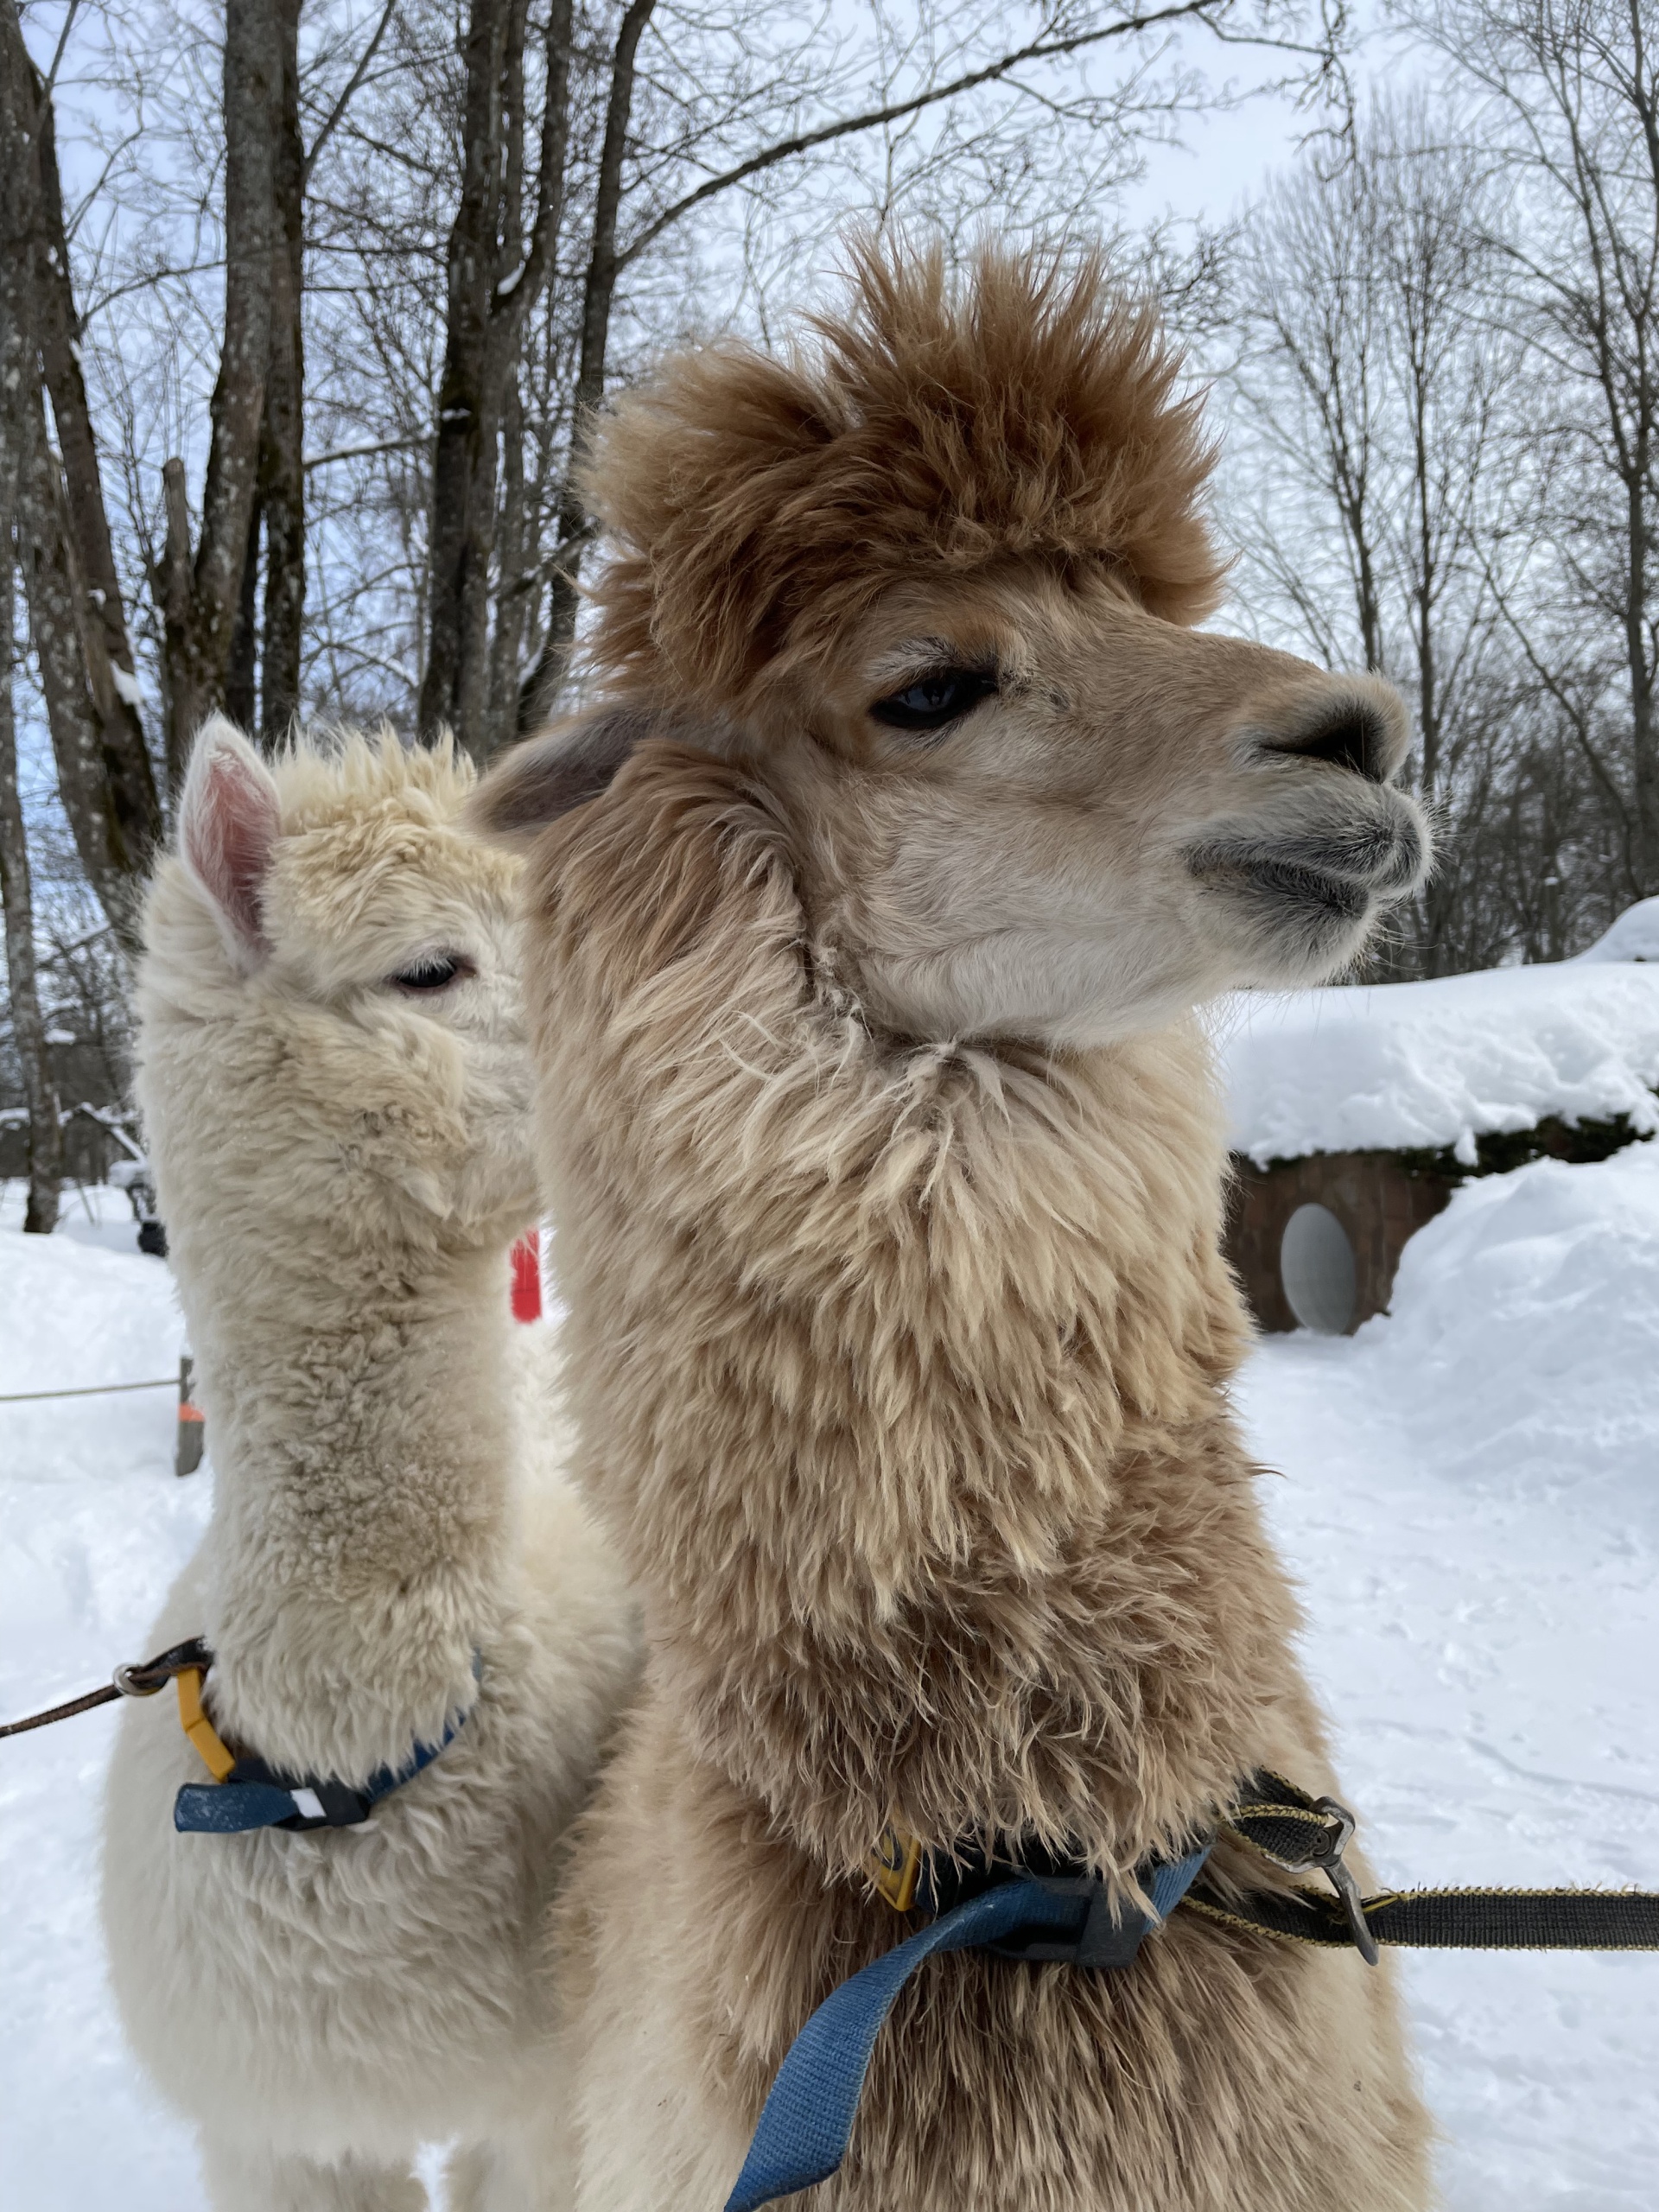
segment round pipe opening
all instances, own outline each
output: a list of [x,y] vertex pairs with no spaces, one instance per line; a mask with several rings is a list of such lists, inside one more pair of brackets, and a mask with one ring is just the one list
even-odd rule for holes
[[1357,1270],[1352,1245],[1338,1218],[1323,1205],[1310,1202],[1297,1208],[1286,1224],[1280,1249],[1280,1271],[1284,1295],[1298,1323],[1317,1333],[1344,1334],[1353,1325]]

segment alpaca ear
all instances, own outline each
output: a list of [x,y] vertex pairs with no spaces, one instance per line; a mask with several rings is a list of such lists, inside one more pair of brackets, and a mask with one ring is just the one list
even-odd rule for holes
[[467,816],[474,830],[510,845],[529,842],[543,827],[605,791],[636,746],[648,736],[667,733],[658,719],[642,710],[617,709],[566,724],[543,737],[518,744],[487,775],[467,805]]
[[225,717],[215,715],[203,726],[192,753],[180,807],[180,849],[187,868],[209,900],[232,957],[243,972],[251,972],[268,956],[270,947],[263,925],[261,894],[280,826],[279,796],[268,768],[247,740]]

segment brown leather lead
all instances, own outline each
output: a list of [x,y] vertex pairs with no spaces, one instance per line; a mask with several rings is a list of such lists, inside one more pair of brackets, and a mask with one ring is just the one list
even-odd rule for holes
[[124,1665],[117,1669],[111,1683],[15,1722],[0,1726],[0,1738],[17,1735],[76,1715],[124,1696],[149,1696],[161,1690],[172,1678],[190,1669],[207,1667],[209,1656],[200,1638],[194,1638],[139,1665]]

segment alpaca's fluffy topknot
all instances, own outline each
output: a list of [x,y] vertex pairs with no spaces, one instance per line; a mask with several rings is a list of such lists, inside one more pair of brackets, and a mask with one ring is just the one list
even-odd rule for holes
[[445,729],[431,746],[407,745],[389,723],[367,731],[343,724],[312,728],[281,747],[267,762],[281,800],[284,831],[314,828],[337,819],[361,819],[368,808],[388,808],[423,823],[449,822],[459,814],[477,778],[474,765]]
[[814,661],[844,638],[885,589],[929,573],[963,575],[1007,556],[1046,559],[1066,569],[1109,565],[1152,613],[1184,623],[1202,618],[1216,601],[1223,569],[1198,505],[1212,461],[1194,399],[1176,394],[1181,359],[1163,338],[1154,311],[1115,288],[1099,258],[984,249],[960,286],[949,280],[940,251],[895,256],[868,245],[856,253],[851,300],[843,315],[817,318],[817,349],[783,360],[732,341],[673,357],[601,425],[587,474],[587,496],[613,542],[613,556],[594,589],[600,615],[589,651],[601,684],[613,692],[659,696],[665,683],[712,707],[743,708],[778,664]]

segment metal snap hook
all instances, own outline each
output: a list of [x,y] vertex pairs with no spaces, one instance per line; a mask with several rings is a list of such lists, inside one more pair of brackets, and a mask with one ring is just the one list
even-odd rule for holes
[[1368,1966],[1376,1966],[1381,1959],[1378,1946],[1363,1913],[1361,1891],[1343,1855],[1355,1832],[1356,1823],[1352,1813],[1335,1799],[1326,1796],[1314,1800],[1315,1808],[1335,1824],[1335,1833],[1310,1856],[1306,1864],[1321,1870],[1331,1881],[1342,1904],[1354,1945]]

